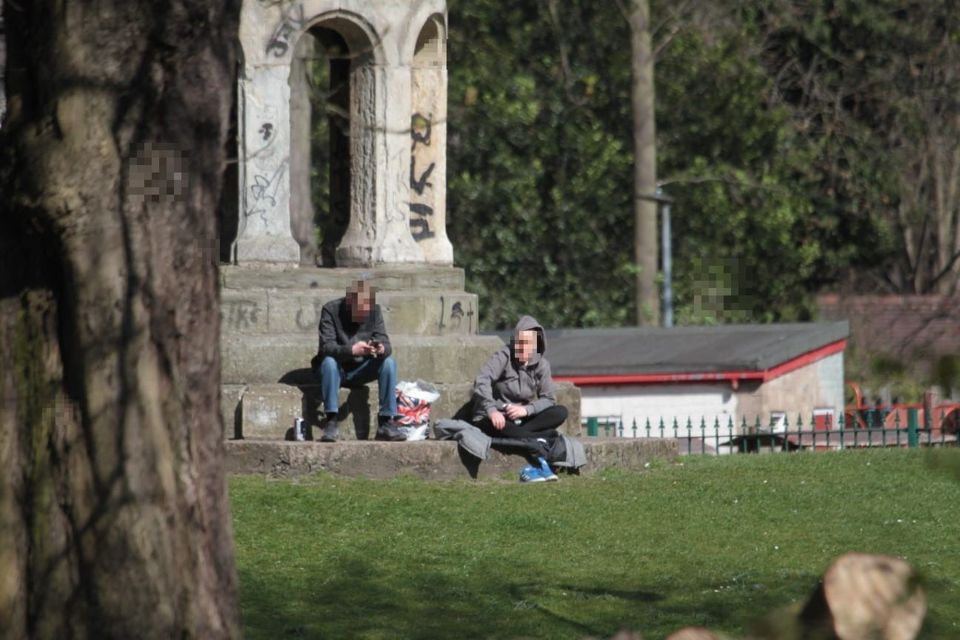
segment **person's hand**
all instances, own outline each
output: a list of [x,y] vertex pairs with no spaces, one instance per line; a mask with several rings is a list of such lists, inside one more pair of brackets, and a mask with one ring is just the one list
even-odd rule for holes
[[505,416],[499,411],[495,410],[488,414],[490,420],[495,429],[501,430],[505,427],[506,423]]
[[352,345],[351,350],[352,355],[357,356],[361,356],[370,355],[372,351],[371,347],[368,342],[364,341],[358,341]]
[[528,412],[525,406],[517,404],[508,404],[505,409],[507,417],[513,420],[520,419],[527,416]]
[[383,342],[379,342],[374,346],[373,355],[385,355],[385,346]]

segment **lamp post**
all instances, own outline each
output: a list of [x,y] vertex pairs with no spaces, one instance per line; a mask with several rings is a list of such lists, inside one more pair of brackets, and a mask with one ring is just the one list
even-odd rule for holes
[[664,193],[659,186],[654,194],[641,194],[638,198],[656,202],[661,216],[661,265],[663,276],[661,323],[663,327],[668,328],[673,326],[672,284],[672,245],[671,222],[671,206],[674,201],[672,197]]

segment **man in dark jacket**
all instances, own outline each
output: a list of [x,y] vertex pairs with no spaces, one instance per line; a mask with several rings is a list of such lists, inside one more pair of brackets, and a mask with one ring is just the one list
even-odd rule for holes
[[531,438],[557,429],[567,418],[567,408],[556,404],[555,388],[549,363],[545,357],[546,343],[543,327],[531,316],[522,316],[517,324],[511,342],[492,355],[481,368],[475,380],[473,391],[474,407],[473,424],[489,435],[501,438]]
[[338,437],[337,415],[339,390],[341,386],[354,387],[377,380],[379,389],[379,418],[378,439],[386,438],[391,431],[384,426],[392,421],[397,412],[395,389],[397,382],[397,369],[379,305],[375,304],[375,294],[368,281],[359,280],[348,287],[346,297],[327,302],[322,309],[319,327],[319,349],[311,364],[314,372],[320,379],[325,417],[321,442],[335,442]]

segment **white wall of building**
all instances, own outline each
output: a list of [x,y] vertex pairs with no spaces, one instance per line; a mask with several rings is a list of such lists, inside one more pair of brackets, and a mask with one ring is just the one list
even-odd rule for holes
[[650,384],[581,386],[581,415],[585,417],[608,416],[622,416],[625,437],[632,436],[632,423],[635,418],[638,428],[637,436],[643,437],[647,435],[645,427],[648,418],[652,427],[650,436],[660,437],[659,424],[661,417],[666,427],[665,436],[673,437],[673,420],[677,421],[681,436],[685,436],[688,418],[692,424],[694,437],[699,434],[701,419],[705,420],[711,434],[715,419],[725,428],[730,417],[736,418],[737,398],[728,383],[710,384]]
[[762,383],[741,383],[738,390],[732,390],[730,383],[694,384],[696,383],[604,385],[581,387],[581,413],[583,417],[622,417],[625,437],[633,436],[632,425],[636,419],[639,437],[647,436],[646,423],[648,419],[652,428],[649,435],[659,438],[661,417],[666,428],[662,435],[673,438],[673,421],[679,426],[678,435],[685,438],[689,419],[692,437],[699,437],[701,421],[705,422],[710,435],[717,422],[725,433],[732,417],[735,428],[745,419],[751,427],[758,420],[765,427],[771,424],[772,415],[786,417],[792,425],[800,415],[805,424],[810,424],[815,413],[830,412],[833,426],[842,413],[844,404],[844,387],[843,352],[834,354]]

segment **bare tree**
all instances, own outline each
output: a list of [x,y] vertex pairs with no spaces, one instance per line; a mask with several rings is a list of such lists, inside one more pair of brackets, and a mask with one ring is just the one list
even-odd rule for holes
[[216,208],[221,189],[231,85],[234,81],[239,4],[228,0],[100,0],[93,2],[5,1],[8,111],[0,139],[0,420],[0,636],[15,638],[212,638],[237,636],[236,583],[223,465],[223,424],[219,409],[220,380]]
[[960,115],[960,45],[955,36],[960,25],[960,15],[946,3],[919,3],[908,10],[894,0],[884,0],[841,10],[828,3],[801,3],[785,0],[771,3],[765,18],[767,63],[775,80],[773,101],[789,105],[798,128],[822,149],[813,164],[826,199],[848,205],[844,215],[872,220],[893,238],[894,254],[877,267],[855,265],[852,277],[858,289],[876,289],[899,294],[956,293],[960,279]]

